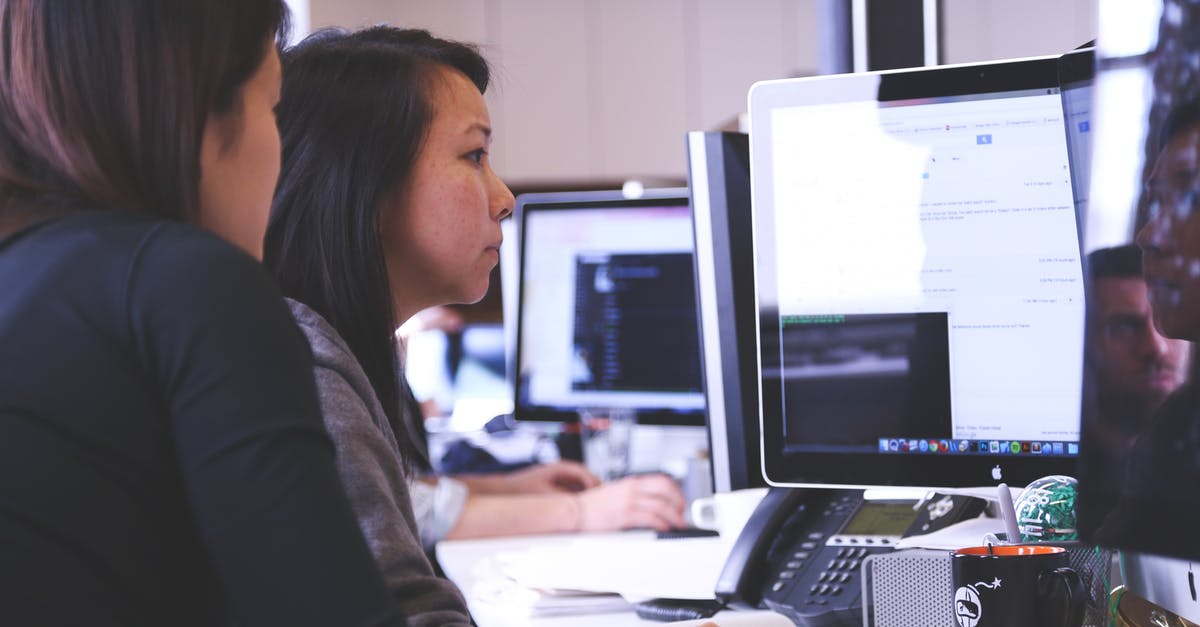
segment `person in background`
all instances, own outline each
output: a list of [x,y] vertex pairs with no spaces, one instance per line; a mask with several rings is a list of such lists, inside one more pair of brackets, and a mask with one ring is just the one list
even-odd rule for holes
[[280,69],[275,42],[287,20],[282,0],[125,0],[119,1],[7,0],[0,3],[0,392],[0,621],[7,625],[173,626],[246,625],[404,625],[402,612],[383,584],[339,482],[331,444],[320,419],[309,350],[276,288],[257,261],[280,156],[272,109],[278,97]]
[[[1145,220],[1134,238],[1143,253],[1143,273],[1154,327],[1164,336],[1193,344],[1200,339],[1200,173],[1200,102],[1184,102],[1172,109],[1163,126],[1159,152],[1147,183],[1148,212]],[[1190,494],[1200,482],[1200,395],[1193,362],[1187,381],[1166,399],[1145,424],[1130,451],[1117,502],[1093,536],[1099,544],[1137,545],[1157,533],[1165,537],[1186,537],[1200,527],[1200,508]],[[1175,507],[1164,508],[1163,503],[1176,503]]]
[[490,271],[498,263],[502,220],[510,215],[514,198],[492,169],[488,154],[493,132],[483,94],[489,83],[489,66],[473,47],[436,38],[425,31],[380,26],[356,32],[327,31],[314,34],[285,54],[282,98],[277,110],[283,145],[283,165],[265,241],[265,262],[276,276],[318,355],[317,376],[327,427],[338,445],[340,470],[365,533],[390,583],[399,586],[409,577],[426,575],[428,566],[419,564],[418,528],[428,547],[440,537],[461,538],[561,531],[611,530],[627,527],[669,528],[683,525],[683,498],[673,479],[658,475],[634,477],[603,486],[578,464],[558,463],[469,484],[446,479],[419,480],[412,468],[419,454],[405,416],[411,401],[397,357],[396,328],[423,309],[440,304],[476,302],[487,292]]
[[1108,480],[1117,482],[1123,474],[1125,456],[1150,418],[1168,396],[1185,383],[1190,359],[1190,344],[1186,341],[1164,337],[1154,326],[1145,280],[1142,275],[1142,251],[1134,244],[1094,250],[1088,256],[1090,296],[1086,353],[1089,372],[1093,373],[1096,398],[1095,428],[1087,429],[1090,462],[1105,472]]
[[[420,412],[414,416],[414,424],[423,424],[425,420],[446,415],[452,412],[454,403],[456,370],[461,363],[462,353],[462,336],[467,324],[461,312],[443,304],[420,311],[405,322],[395,331],[398,346],[400,367],[406,370],[406,380],[410,390],[419,406]],[[413,368],[408,366],[410,359],[418,362],[421,367]]]

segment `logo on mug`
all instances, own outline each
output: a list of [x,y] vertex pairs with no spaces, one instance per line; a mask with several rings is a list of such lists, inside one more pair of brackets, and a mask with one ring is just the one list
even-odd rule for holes
[[995,590],[1001,588],[1001,580],[997,578],[990,582],[978,582],[972,585],[962,586],[956,590],[954,600],[954,608],[956,621],[959,627],[976,627],[983,615],[983,605],[979,593],[979,588],[984,588],[990,590]]

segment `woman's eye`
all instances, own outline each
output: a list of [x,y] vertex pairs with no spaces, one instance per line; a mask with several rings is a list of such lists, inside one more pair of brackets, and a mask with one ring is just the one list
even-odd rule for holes
[[486,150],[482,148],[472,151],[466,155],[467,157],[476,163],[481,164],[485,155],[487,154]]

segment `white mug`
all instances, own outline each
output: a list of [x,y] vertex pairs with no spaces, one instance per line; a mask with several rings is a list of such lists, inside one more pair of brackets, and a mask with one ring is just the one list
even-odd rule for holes
[[759,503],[767,492],[767,488],[754,488],[714,494],[694,500],[691,505],[691,524],[700,528],[716,530],[723,539],[736,539]]

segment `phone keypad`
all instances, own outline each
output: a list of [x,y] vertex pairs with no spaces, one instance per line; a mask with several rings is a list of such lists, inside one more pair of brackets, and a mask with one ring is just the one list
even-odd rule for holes
[[768,555],[768,562],[773,565],[762,585],[767,605],[776,604],[793,608],[802,616],[834,615],[861,616],[858,604],[861,577],[857,576],[865,559],[871,554],[892,551],[891,547],[872,537],[842,537],[836,535],[845,521],[859,507],[861,492],[834,493],[825,504],[814,504],[807,517],[797,516],[788,519],[781,527]]

